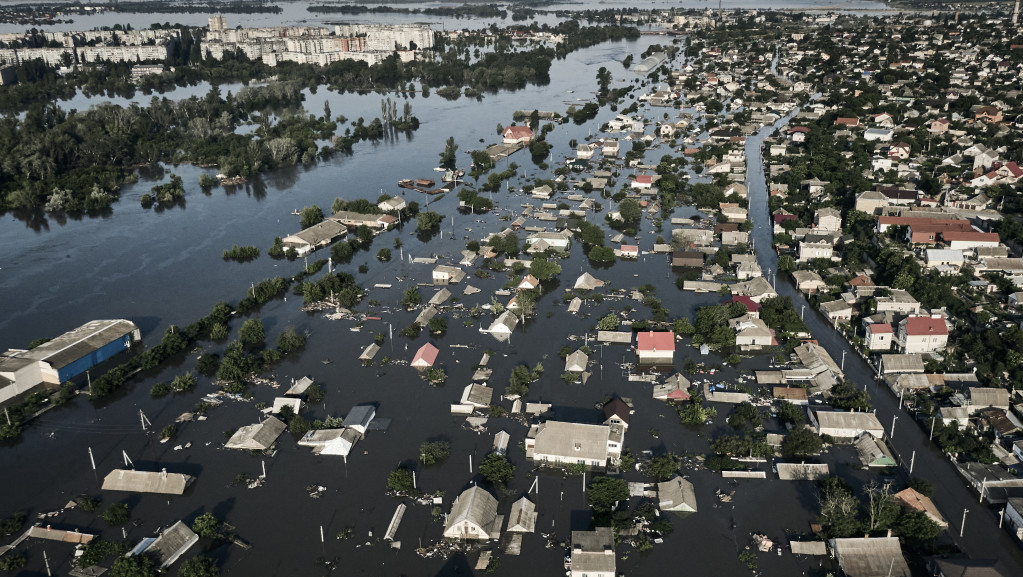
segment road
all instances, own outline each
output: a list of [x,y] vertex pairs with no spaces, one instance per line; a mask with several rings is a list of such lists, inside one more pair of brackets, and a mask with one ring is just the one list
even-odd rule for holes
[[[774,282],[776,291],[783,296],[791,297],[796,309],[806,304],[807,312],[804,319],[815,339],[840,363],[845,353],[845,379],[858,384],[869,384],[868,391],[878,418],[888,431],[890,443],[902,462],[904,475],[911,456],[915,450],[914,475],[929,480],[935,487],[934,502],[949,523],[949,532],[956,544],[973,559],[997,559],[999,569],[1006,575],[1023,575],[1023,551],[1007,531],[998,527],[1000,507],[992,508],[978,503],[978,496],[969,490],[950,462],[928,438],[928,432],[920,428],[908,413],[899,410],[899,401],[887,388],[876,384],[873,370],[829,323],[815,311],[786,277]],[[764,138],[772,133],[775,128],[784,126],[793,115],[789,115],[749,138],[746,145],[750,215],[754,225],[753,236],[759,264],[773,282],[777,271],[777,255],[772,248],[773,228],[768,207],[768,197],[761,148]],[[893,416],[897,416],[892,434]],[[963,528],[964,510],[968,510]]]

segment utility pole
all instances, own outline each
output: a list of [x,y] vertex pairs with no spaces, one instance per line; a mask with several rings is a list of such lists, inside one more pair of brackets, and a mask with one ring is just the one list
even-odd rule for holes
[[968,513],[968,509],[964,508],[963,514],[962,517],[961,526],[960,537],[962,538],[964,534],[966,513],[967,514]]
[[933,440],[933,435],[935,422],[936,418],[932,416],[932,424],[930,429],[929,440]]
[[893,415],[893,417],[890,435],[891,440],[894,436],[894,429],[895,423],[898,418],[898,416],[897,415]]
[[[843,372],[844,370],[844,364],[847,352],[848,351],[843,350],[842,354],[841,367],[840,367]],[[900,403],[900,410],[901,408],[901,401]]]
[[909,469],[909,473],[911,476],[913,471],[915,460],[915,449],[912,453],[910,466]]
[[91,447],[88,447],[88,452],[91,464],[93,470],[96,471],[96,466],[93,453]]

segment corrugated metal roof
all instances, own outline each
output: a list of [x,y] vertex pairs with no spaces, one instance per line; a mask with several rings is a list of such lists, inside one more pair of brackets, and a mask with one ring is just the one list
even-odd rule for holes
[[887,537],[885,538],[854,538],[832,539],[831,544],[841,568],[848,577],[877,577],[881,576],[902,577],[910,577],[911,573],[904,557],[897,537]]
[[101,490],[181,495],[194,480],[192,476],[176,473],[140,471],[115,469],[105,477]]
[[130,321],[121,319],[119,320],[97,320],[91,321],[29,351],[22,356],[26,358],[45,361],[55,368],[59,369],[83,357],[92,353],[106,345],[138,330],[137,326]]

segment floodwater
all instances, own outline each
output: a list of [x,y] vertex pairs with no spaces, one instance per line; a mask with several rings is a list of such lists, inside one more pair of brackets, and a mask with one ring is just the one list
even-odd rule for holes
[[[315,457],[283,435],[276,455],[261,458],[222,449],[225,432],[258,420],[255,402],[270,402],[278,391],[255,386],[252,401],[226,402],[202,422],[184,423],[176,440],[162,445],[141,427],[142,413],[157,431],[215,388],[204,378],[192,393],[155,400],[147,393],[153,384],[194,368],[195,351],[159,373],[136,379],[120,398],[96,406],[82,398],[30,424],[22,440],[0,449],[4,486],[0,514],[54,512],[80,493],[98,496],[102,477],[129,456],[138,469],[188,473],[199,479],[183,498],[104,494],[102,508],[119,501],[131,504],[137,522],[125,528],[132,543],[175,522],[208,511],[231,523],[252,549],[225,546],[210,552],[232,575],[467,575],[477,555],[423,560],[413,550],[438,541],[442,526],[425,506],[411,505],[397,534],[401,550],[379,542],[398,500],[383,496],[387,474],[400,463],[415,465],[421,490],[444,492],[444,512],[458,493],[480,479],[474,468],[489,451],[496,431],[510,432],[509,457],[518,469],[507,491],[498,493],[503,511],[528,489],[536,476],[519,448],[527,427],[506,417],[489,420],[485,435],[466,430],[448,416],[484,350],[494,350],[492,384],[500,395],[515,364],[543,362],[546,372],[526,398],[554,404],[553,419],[595,422],[601,417],[595,406],[613,394],[633,399],[635,412],[625,445],[637,455],[642,451],[706,454],[709,438],[726,431],[727,406],[720,406],[714,425],[694,430],[682,426],[671,408],[650,398],[649,384],[629,382],[619,363],[632,361],[632,352],[624,345],[595,347],[593,377],[585,386],[564,384],[558,348],[583,344],[568,337],[585,334],[606,311],[644,307],[634,300],[586,304],[580,317],[568,315],[560,295],[584,269],[618,289],[650,283],[675,317],[721,297],[678,292],[665,256],[650,255],[593,271],[576,244],[562,274],[538,304],[536,316],[503,345],[478,332],[479,322],[447,313],[449,330],[443,337],[389,340],[379,354],[405,363],[427,339],[442,349],[437,363],[448,372],[447,385],[432,388],[405,365],[361,367],[355,359],[373,335],[408,325],[416,313],[395,310],[404,287],[429,278],[430,265],[408,264],[408,255],[454,257],[468,240],[503,225],[499,219],[529,200],[503,190],[493,196],[499,209],[487,217],[457,214],[452,193],[438,202],[435,209],[446,215],[442,236],[423,244],[409,228],[384,234],[345,268],[369,263],[370,273],[357,275],[368,296],[382,304],[372,309],[382,321],[369,321],[356,333],[351,321],[332,321],[300,311],[298,297],[274,301],[254,315],[264,322],[270,344],[284,327],[293,325],[310,336],[305,350],[275,368],[282,383],[307,374],[325,386],[326,402],[305,414],[310,419],[346,414],[355,404],[374,403],[379,417],[393,419],[388,431],[371,431],[348,461]],[[635,42],[609,43],[575,53],[552,67],[550,85],[473,100],[413,99],[413,111],[424,123],[416,134],[357,146],[353,156],[275,172],[238,189],[201,194],[196,183],[202,170],[189,166],[167,167],[186,179],[186,206],[159,212],[141,209],[137,199],[166,174],[146,174],[140,183],[126,188],[108,216],[73,220],[4,215],[0,238],[8,249],[0,259],[0,290],[4,301],[0,348],[24,346],[31,339],[56,334],[92,318],[130,318],[141,326],[146,344],[155,344],[167,325],[191,323],[219,300],[237,301],[253,281],[296,273],[302,264],[265,258],[246,264],[222,262],[220,252],[234,244],[268,247],[272,238],[298,230],[291,210],[315,203],[327,208],[334,197],[375,199],[380,192],[398,193],[397,179],[430,175],[447,136],[460,142],[459,164],[468,164],[467,151],[496,139],[495,125],[510,123],[513,109],[558,110],[590,96],[597,67],[606,66],[620,83],[634,81],[619,61],[664,38],[644,37]],[[665,567],[685,567],[694,574],[749,575],[736,558],[755,531],[775,538],[804,533],[814,505],[810,484],[756,481],[730,483],[709,472],[692,470],[700,513],[674,522],[675,532],[646,554],[620,547],[619,571],[638,576],[663,574]],[[501,574],[560,575],[569,532],[590,526],[582,478],[540,471],[535,501],[540,515],[536,534],[524,536],[522,556],[501,555]],[[327,98],[335,115],[377,116],[381,95],[337,95],[321,89],[308,97],[307,108],[317,114]],[[757,555],[763,574],[778,577],[826,570],[828,563],[785,554]],[[68,545],[29,543],[27,575],[42,575],[44,550],[55,572],[66,573],[72,549]],[[588,124],[562,124],[549,136],[557,160],[613,114],[605,110]],[[47,519],[45,523],[121,538],[94,514],[73,510]],[[414,464],[421,442],[437,438],[452,442],[452,457],[442,465],[425,467]],[[463,305],[485,304],[506,279],[497,274],[493,279],[466,278],[483,292],[460,300]],[[401,238],[404,261],[380,265],[371,255]],[[264,461],[269,482],[251,490],[233,483],[239,474],[260,475]],[[521,153],[498,164],[518,163],[520,176],[545,174]],[[638,244],[648,251],[657,233],[644,219]],[[718,364],[681,345],[674,364],[680,368],[687,357]],[[716,490],[736,491],[734,502],[715,507]],[[737,371],[729,370],[699,379],[735,380]],[[334,536],[345,527],[355,528],[354,539],[340,542]],[[310,484],[328,488],[318,500],[307,495]],[[646,154],[651,161],[670,151],[662,145]],[[746,370],[769,362],[761,357],[743,366]],[[392,283],[392,289],[371,289],[375,283]],[[190,443],[191,448],[175,452],[171,445]],[[643,475],[630,471],[625,478],[639,482]],[[222,346],[200,343],[213,352]]]

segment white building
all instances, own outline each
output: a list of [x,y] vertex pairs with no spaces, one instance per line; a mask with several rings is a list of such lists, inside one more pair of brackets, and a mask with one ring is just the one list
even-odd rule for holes
[[624,437],[624,429],[620,427],[562,422],[558,421],[548,421],[531,427],[526,440],[526,456],[539,464],[578,464],[593,468],[604,468],[609,458],[617,460],[621,454]]

